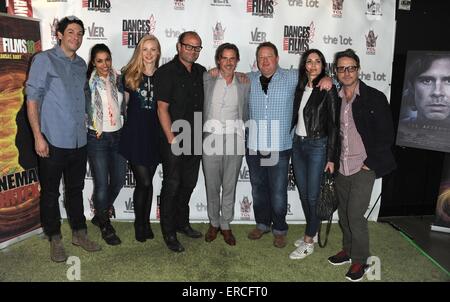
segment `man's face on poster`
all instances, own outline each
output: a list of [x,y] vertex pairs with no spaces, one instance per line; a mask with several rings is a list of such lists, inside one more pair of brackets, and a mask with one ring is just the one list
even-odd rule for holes
[[450,57],[448,58],[441,58],[434,61],[426,71],[418,75],[414,82],[415,100],[415,104],[417,108],[417,115],[418,119],[443,120],[450,117]]

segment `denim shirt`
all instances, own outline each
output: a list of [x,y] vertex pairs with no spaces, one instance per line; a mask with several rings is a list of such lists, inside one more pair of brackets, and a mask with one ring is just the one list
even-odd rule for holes
[[85,111],[86,96],[85,89],[87,67],[85,61],[80,57],[76,55],[73,60],[69,59],[58,45],[53,48],[35,55],[30,69],[26,87],[27,102],[34,101],[38,102],[40,114],[40,123],[41,131],[51,145],[61,148],[73,149],[85,146],[87,142]]
[[247,147],[253,150],[262,151],[284,151],[292,148],[292,134],[290,130],[293,108],[294,94],[298,79],[298,70],[292,69],[291,70],[278,68],[271,80],[268,87],[267,96],[261,88],[260,80],[261,72],[252,72],[248,74],[251,82],[251,90],[249,102],[249,113],[250,123],[248,141]]

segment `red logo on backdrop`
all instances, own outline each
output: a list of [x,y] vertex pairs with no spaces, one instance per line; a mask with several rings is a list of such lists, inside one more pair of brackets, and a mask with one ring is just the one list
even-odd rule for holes
[[265,18],[273,18],[274,8],[275,5],[277,5],[277,2],[273,0],[247,0],[247,5],[246,7],[247,13],[251,13],[254,16],[261,16]]
[[125,45],[129,48],[134,48],[142,37],[147,34],[153,34],[155,30],[156,26],[156,22],[155,18],[152,13],[149,19],[124,19],[122,22],[123,26],[122,39],[122,45]]
[[32,9],[31,0],[16,1],[12,0],[8,0],[6,1],[7,7],[7,13],[10,15],[20,16],[27,17],[33,17],[33,13]]

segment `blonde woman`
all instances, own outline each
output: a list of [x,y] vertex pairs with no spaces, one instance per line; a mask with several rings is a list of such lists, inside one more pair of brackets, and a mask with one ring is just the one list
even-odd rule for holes
[[159,152],[159,138],[160,128],[157,114],[156,101],[154,97],[154,73],[158,67],[161,54],[161,49],[158,39],[152,35],[145,35],[139,42],[130,61],[122,70],[125,95],[125,99],[127,103],[127,118],[123,130],[119,151],[129,162],[136,181],[135,189],[133,195],[135,218],[135,239],[141,243],[154,238],[149,219],[152,203],[153,188],[152,181],[156,168],[160,161]]

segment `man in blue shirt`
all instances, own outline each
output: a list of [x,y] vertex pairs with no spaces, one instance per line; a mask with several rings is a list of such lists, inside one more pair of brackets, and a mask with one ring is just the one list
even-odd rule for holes
[[86,221],[84,214],[82,191],[84,187],[84,179],[86,171],[87,151],[86,147],[87,139],[85,120],[85,88],[87,66],[84,60],[76,54],[82,43],[84,32],[83,22],[74,16],[68,16],[59,21],[57,31],[58,45],[51,49],[40,53],[34,57],[26,84],[27,104],[28,116],[35,140],[35,150],[39,157],[39,171],[41,191],[40,204],[41,221],[45,234],[49,237],[51,249],[51,259],[56,262],[64,262],[67,258],[61,239],[61,229],[59,202],[59,188],[61,179],[64,175],[65,205],[70,225],[73,231],[72,244],[83,247],[86,251],[97,251],[101,249],[96,243],[88,239]]
[[[249,104],[249,122],[247,122],[248,134],[246,159],[249,169],[252,188],[253,204],[256,226],[248,235],[248,239],[255,240],[259,239],[271,230],[274,236],[274,247],[282,248],[286,246],[286,237],[288,226],[286,222],[288,173],[289,164],[292,147],[292,137],[290,129],[293,108],[294,94],[298,79],[298,70],[293,69],[289,70],[280,68],[278,64],[279,59],[277,47],[272,42],[265,42],[258,45],[256,52],[257,63],[259,71],[250,73],[251,89]],[[330,89],[332,85],[331,79],[327,77],[318,84],[322,88]]]

